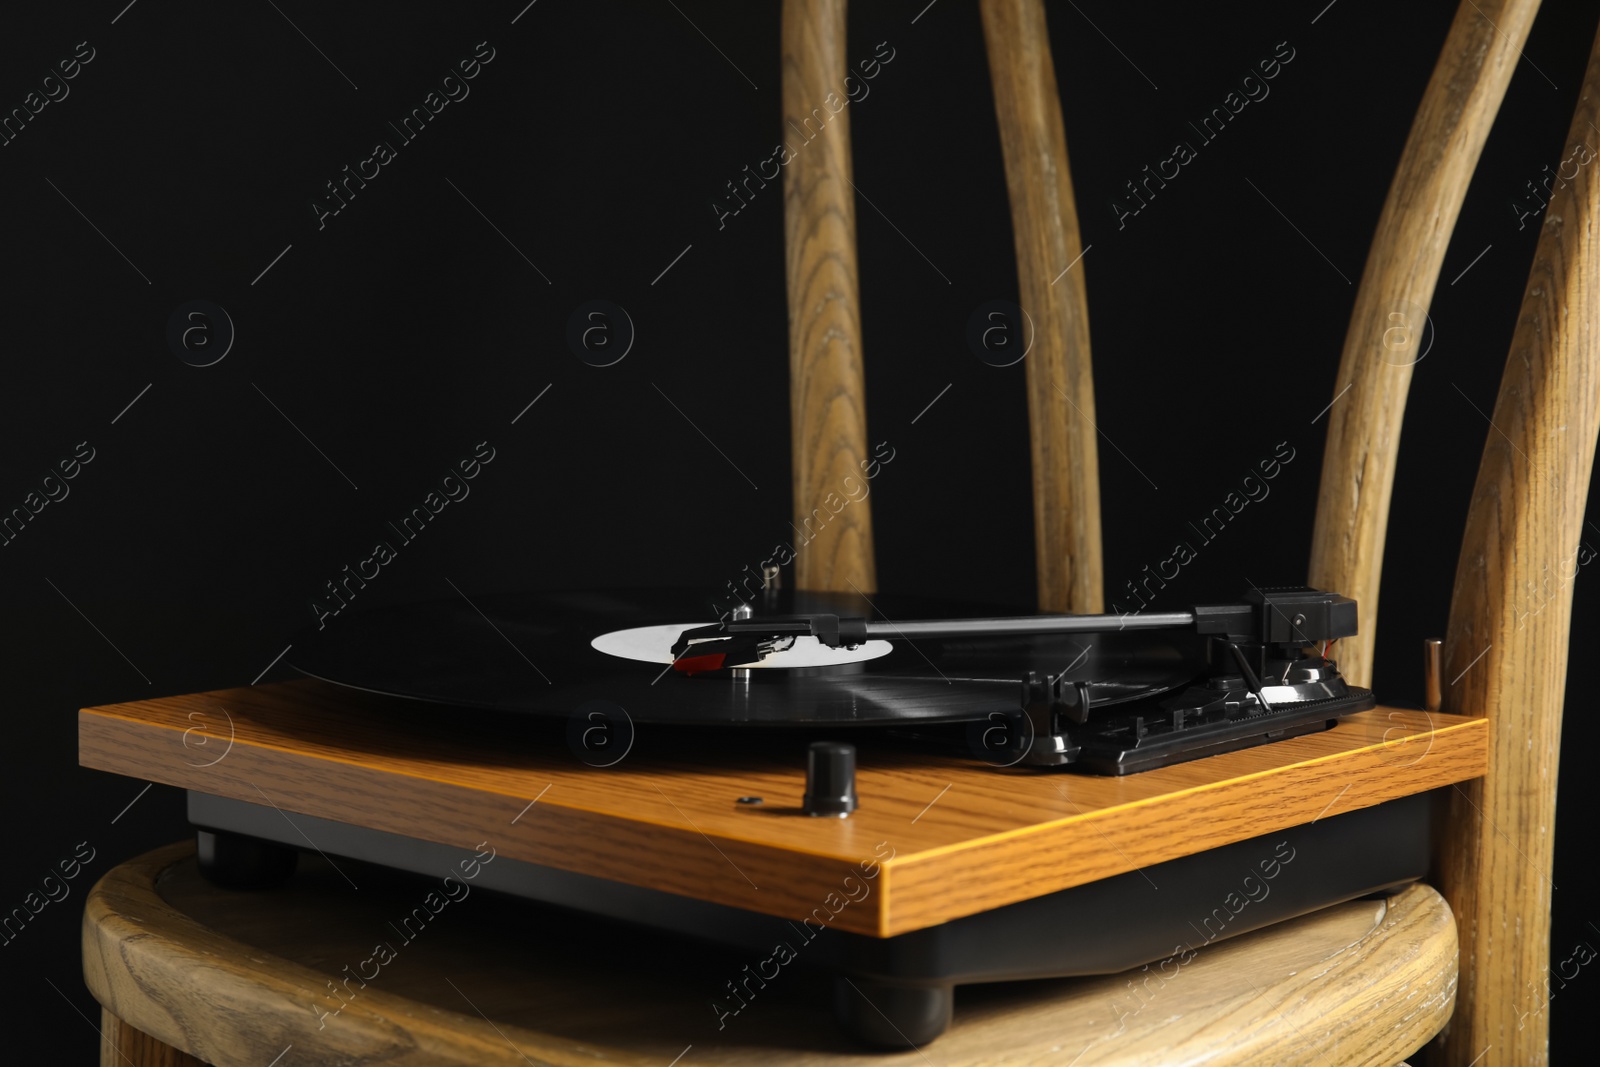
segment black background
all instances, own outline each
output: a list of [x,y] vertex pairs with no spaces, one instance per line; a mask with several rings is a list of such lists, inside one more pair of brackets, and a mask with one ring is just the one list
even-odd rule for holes
[[[86,874],[1,950],[9,1033],[32,1032],[64,1058],[89,1060],[98,1014],[78,975],[78,912],[90,882],[116,863],[186,832],[178,791],[141,783],[76,767],[77,707],[251,682],[311,618],[310,599],[482,439],[498,450],[494,464],[360,595],[366,604],[518,587],[700,585],[713,592],[790,535],[786,330],[781,189],[773,183],[720,228],[711,202],[781,138],[777,4],[562,2],[470,4],[212,4],[115,0],[0,15],[0,107],[10,110],[85,39],[96,57],[0,156],[6,295],[0,511],[19,505],[49,466],[87,439],[96,457],[0,556],[6,619],[5,859],[0,910],[9,911],[83,840],[98,851]],[[1152,5],[1085,1],[1049,7],[1090,291],[1109,594],[1158,559],[1283,441],[1297,458],[1155,602],[1167,608],[1304,578],[1326,420],[1345,326],[1384,194],[1455,5],[1445,0]],[[1008,204],[976,4],[898,0],[851,11],[849,55],[864,60],[884,41],[895,55],[851,107],[870,436],[897,451],[871,489],[881,587],[1032,604],[1032,534],[1023,367],[987,367],[965,345],[967,317],[984,301],[1017,297]],[[1420,699],[1419,640],[1442,633],[1466,505],[1492,405],[1537,234],[1508,204],[1559,159],[1597,17],[1591,4],[1551,0],[1542,10],[1466,201],[1431,312],[1436,343],[1415,371],[1390,524],[1375,689],[1393,703]],[[1595,879],[1578,866],[1595,806],[1581,775],[1595,732],[1574,699],[1566,725],[1555,879],[1555,960],[1593,933]],[[1109,202],[1284,40],[1296,58],[1145,210],[1120,229]],[[484,40],[496,57],[396,160],[319,230],[313,200]],[[622,304],[638,329],[630,355],[611,368],[585,366],[564,343],[572,309],[594,298]],[[168,316],[192,298],[221,304],[238,331],[230,354],[206,369],[185,365],[166,344]],[[1550,1004],[1558,1048],[1600,981],[1585,971]],[[1600,632],[1600,607],[1578,581],[1573,648]]]

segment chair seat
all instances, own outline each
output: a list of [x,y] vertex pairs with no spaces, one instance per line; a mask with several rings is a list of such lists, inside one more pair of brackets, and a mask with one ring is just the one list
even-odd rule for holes
[[[1202,949],[1191,958],[1120,975],[959,988],[952,1028],[927,1050],[885,1055],[855,1048],[836,1031],[829,1014],[827,979],[798,968],[782,971],[737,1014],[720,1019],[711,1001],[732,1005],[725,987],[755,961],[705,945],[478,891],[452,901],[430,894],[440,882],[307,853],[290,883],[274,890],[224,891],[203,880],[187,841],[148,853],[109,871],[86,900],[82,947],[86,984],[106,1011],[107,1062],[182,1063],[186,1058],[151,1054],[162,1043],[217,1067],[263,1067],[292,1047],[294,1065],[346,1063],[501,1065],[856,1065],[943,1064],[1323,1063],[1396,1064],[1438,1032],[1451,1015],[1457,978],[1457,933],[1449,908],[1432,888],[1416,884],[1386,899],[1356,901]],[[425,925],[401,925],[428,898],[438,910]]]

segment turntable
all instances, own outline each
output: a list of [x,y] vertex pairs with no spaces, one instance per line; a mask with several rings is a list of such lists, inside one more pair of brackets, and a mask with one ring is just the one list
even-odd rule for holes
[[[638,593],[561,592],[427,603],[366,613],[338,628],[307,630],[295,641],[291,664],[311,676],[368,691],[479,709],[568,719],[585,762],[621,759],[639,725],[727,728],[887,728],[935,746],[963,738],[971,754],[1001,765],[1050,766],[1120,775],[1331,726],[1337,717],[1374,706],[1370,691],[1346,685],[1326,650],[1357,630],[1355,602],[1307,588],[1251,589],[1238,603],[1151,614],[993,616],[973,607],[853,594],[789,593],[773,575],[760,597],[711,624],[699,624],[711,607],[690,591]],[[485,655],[483,640],[496,635],[517,654]]]
[[1428,867],[1430,790],[1484,773],[1487,732],[1484,720],[1382,707],[1338,675],[1335,642],[1355,632],[1355,603],[1314,589],[1253,589],[1237,602],[1159,614],[1002,616],[981,608],[860,595],[789,593],[775,586],[720,619],[691,593],[583,592],[492,596],[365,612],[297,638],[289,659],[308,679],[84,710],[80,718],[81,763],[184,787],[207,873],[224,884],[265,884],[288,875],[299,848],[437,875],[490,851],[476,884],[538,901],[532,921],[627,922],[736,946],[751,964],[701,996],[703,1017],[685,1019],[686,1040],[710,1040],[793,964],[835,974],[835,1014],[847,1031],[876,1046],[922,1045],[948,1025],[955,985],[1112,972],[1202,951],[1210,942],[1419,878]]

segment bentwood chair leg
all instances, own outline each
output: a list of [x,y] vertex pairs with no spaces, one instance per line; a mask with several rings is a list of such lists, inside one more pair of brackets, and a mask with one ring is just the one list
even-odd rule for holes
[[102,1037],[100,1061],[101,1067],[197,1067],[206,1067],[203,1061],[164,1043],[125,1023],[108,1009],[102,1008]]

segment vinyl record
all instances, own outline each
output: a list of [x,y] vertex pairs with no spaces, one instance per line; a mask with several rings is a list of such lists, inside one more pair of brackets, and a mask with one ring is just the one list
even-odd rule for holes
[[[1205,668],[1201,643],[1191,635],[1174,631],[874,642],[852,652],[797,648],[788,662],[686,676],[671,668],[670,641],[681,629],[716,622],[720,612],[707,594],[684,590],[634,590],[486,594],[364,611],[349,610],[296,637],[289,662],[304,674],[362,690],[462,707],[567,717],[595,700],[617,705],[635,722],[788,726],[878,725],[971,720],[1018,709],[1022,679],[1029,671],[1088,681],[1096,705],[1138,699],[1187,683]],[[889,621],[1013,614],[1003,609],[890,596],[783,592],[752,603],[757,615],[819,612]]]

